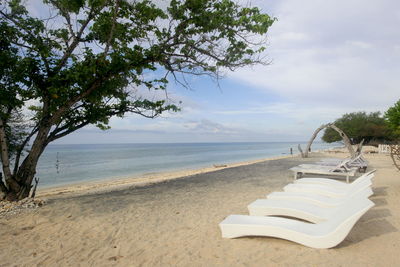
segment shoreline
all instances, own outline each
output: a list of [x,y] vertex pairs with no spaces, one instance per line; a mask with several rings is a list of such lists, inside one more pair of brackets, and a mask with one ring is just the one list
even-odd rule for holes
[[[191,168],[179,170],[157,172],[153,172],[125,177],[120,177],[101,179],[103,180],[77,182],[65,185],[57,185],[37,189],[36,196],[38,198],[50,198],[63,196],[93,194],[112,191],[115,190],[122,190],[131,187],[140,187],[163,182],[179,179],[183,179],[190,176],[200,174],[209,173],[225,169],[254,164],[267,161],[289,158],[297,158],[301,155],[297,153],[292,155],[274,156],[266,158],[244,161],[222,164],[199,168]],[[322,151],[315,151],[312,153],[318,153]]]
[[[190,168],[177,170],[154,172],[122,177],[111,177],[99,180],[91,180],[78,182],[62,185],[55,185],[37,189],[36,197],[41,198],[49,198],[74,195],[94,194],[116,190],[122,190],[131,187],[140,187],[163,182],[179,179],[182,179],[194,175],[208,173],[230,168],[249,165],[267,161],[291,158],[301,158],[300,153],[294,153],[277,156],[273,156],[265,158],[228,163],[197,168]],[[347,153],[344,147],[333,147],[325,149],[312,151],[311,155],[321,153],[334,153],[335,157],[337,157],[337,153]]]

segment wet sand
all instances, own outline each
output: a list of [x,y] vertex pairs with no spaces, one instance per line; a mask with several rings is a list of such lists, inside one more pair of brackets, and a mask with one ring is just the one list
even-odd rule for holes
[[[44,207],[7,218],[0,218],[0,266],[269,266],[395,266],[399,262],[397,252],[400,246],[400,174],[392,165],[390,157],[386,155],[370,154],[366,156],[370,163],[370,169],[377,168],[373,187],[375,195],[371,198],[377,205],[366,213],[354,227],[345,240],[337,248],[321,250],[308,248],[289,241],[272,238],[256,237],[233,239],[223,239],[217,224],[230,214],[247,214],[247,205],[258,198],[264,198],[267,193],[281,190],[283,186],[291,182],[293,178],[292,172],[287,169],[301,163],[316,161],[319,157],[328,155],[314,154],[312,158],[306,159],[295,157],[260,162],[253,164],[221,169],[216,171],[195,174],[181,179],[167,180],[158,183],[143,185],[126,185],[122,188],[77,194],[69,193],[49,195],[48,203]],[[332,154],[329,156],[346,156]]]

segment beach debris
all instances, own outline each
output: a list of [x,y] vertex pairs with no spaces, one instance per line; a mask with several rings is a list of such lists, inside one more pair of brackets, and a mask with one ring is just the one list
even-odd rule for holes
[[18,214],[24,210],[33,209],[35,209],[44,205],[46,201],[41,199],[26,198],[19,201],[13,201],[1,200],[0,203],[0,216],[14,215]]
[[119,255],[115,256],[113,256],[108,258],[109,261],[116,261],[121,258],[123,258],[123,256]]
[[214,164],[213,166],[216,168],[223,168],[229,166],[225,164]]

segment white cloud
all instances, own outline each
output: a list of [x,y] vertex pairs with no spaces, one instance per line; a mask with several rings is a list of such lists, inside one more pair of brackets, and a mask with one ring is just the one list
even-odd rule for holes
[[400,40],[397,28],[400,21],[399,9],[400,2],[394,1],[364,1],[358,0],[344,1],[337,1],[307,0],[303,1],[287,0],[273,3],[273,10],[268,10],[269,2],[255,1],[259,4],[264,6],[264,11],[274,14],[278,19],[271,28],[269,35],[270,44],[268,54],[273,61],[272,65],[243,69],[229,75],[232,77],[244,81],[258,87],[263,91],[276,93],[290,103],[301,106],[308,106],[302,111],[310,113],[317,106],[323,106],[325,110],[340,109],[348,111],[357,110],[379,110],[383,111],[393,104],[400,96],[398,85],[400,81],[400,68],[398,64],[400,57],[398,44]]
[[234,116],[242,115],[250,117],[256,115],[274,116],[278,117],[282,120],[289,120],[288,123],[293,121],[302,124],[306,121],[310,121],[316,123],[324,123],[331,122],[338,118],[345,113],[348,113],[356,111],[362,111],[373,112],[377,110],[367,107],[361,110],[356,110],[352,107],[347,108],[339,107],[332,107],[323,105],[323,104],[311,106],[288,102],[277,102],[262,106],[255,106],[251,108],[245,109],[223,110],[215,111],[215,114]]
[[240,132],[240,130],[231,128],[219,123],[214,122],[207,119],[201,119],[203,120],[195,121],[189,121],[185,123],[184,122],[184,127],[191,131],[204,133],[211,134],[234,134],[238,132]]
[[[188,82],[198,89],[195,97],[187,92],[179,91],[178,86],[172,80],[169,84],[168,97],[176,103],[183,101],[182,112],[165,114],[160,118],[151,120],[135,115],[128,115],[123,119],[116,118],[111,120],[112,131],[100,132],[91,128],[81,133],[90,141],[90,136],[98,136],[107,142],[166,142],[231,141],[278,141],[307,140],[314,130],[323,123],[331,122],[345,113],[360,111],[383,111],[394,104],[400,97],[400,91],[398,87],[400,83],[400,36],[397,29],[400,24],[400,3],[396,0],[365,1],[361,0],[340,0],[336,1],[316,0],[240,0],[245,4],[249,2],[278,19],[271,28],[268,36],[269,46],[266,52],[268,59],[273,60],[271,65],[243,69],[229,74],[227,78],[239,82],[243,87],[230,94],[229,88],[224,88],[228,100],[218,97],[201,87],[206,84],[203,77],[191,77]],[[149,92],[140,88],[140,95],[154,99],[162,99],[166,96],[164,91]],[[159,73],[146,73],[148,79]],[[168,1],[158,1],[164,7]],[[254,87],[258,90],[255,94]]]

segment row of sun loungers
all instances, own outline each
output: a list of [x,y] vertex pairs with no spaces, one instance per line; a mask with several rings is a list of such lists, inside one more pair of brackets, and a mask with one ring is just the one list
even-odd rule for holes
[[298,166],[289,169],[294,172],[294,179],[296,180],[304,174],[315,174],[331,176],[342,176],[346,177],[346,182],[348,183],[350,177],[354,177],[357,171],[365,171],[369,163],[363,158],[362,154],[359,154],[358,156],[352,159],[346,159],[342,160],[338,159],[324,159],[319,162],[315,164],[302,164]]
[[362,154],[360,154],[353,158],[347,158],[343,160],[334,158],[328,158],[322,159],[316,163],[320,165],[331,166],[338,166],[339,164],[339,168],[343,163],[347,168],[358,168],[359,170],[363,170],[365,171],[368,165],[368,161],[364,158]]
[[[374,170],[360,176],[351,183],[345,183],[324,177],[314,178],[303,178],[297,179],[283,188],[283,192],[274,192],[267,195],[265,199],[259,199],[248,205],[249,215],[230,215],[219,224],[223,238],[234,238],[246,236],[263,236],[274,237],[288,240],[314,248],[331,248],[343,241],[359,218],[375,205],[369,198],[373,193],[371,188]],[[355,172],[354,168],[347,164],[348,171]],[[298,167],[312,170],[311,166]],[[359,162],[359,167],[367,161]],[[345,164],[343,160],[338,164]],[[353,160],[351,164],[357,164]]]

